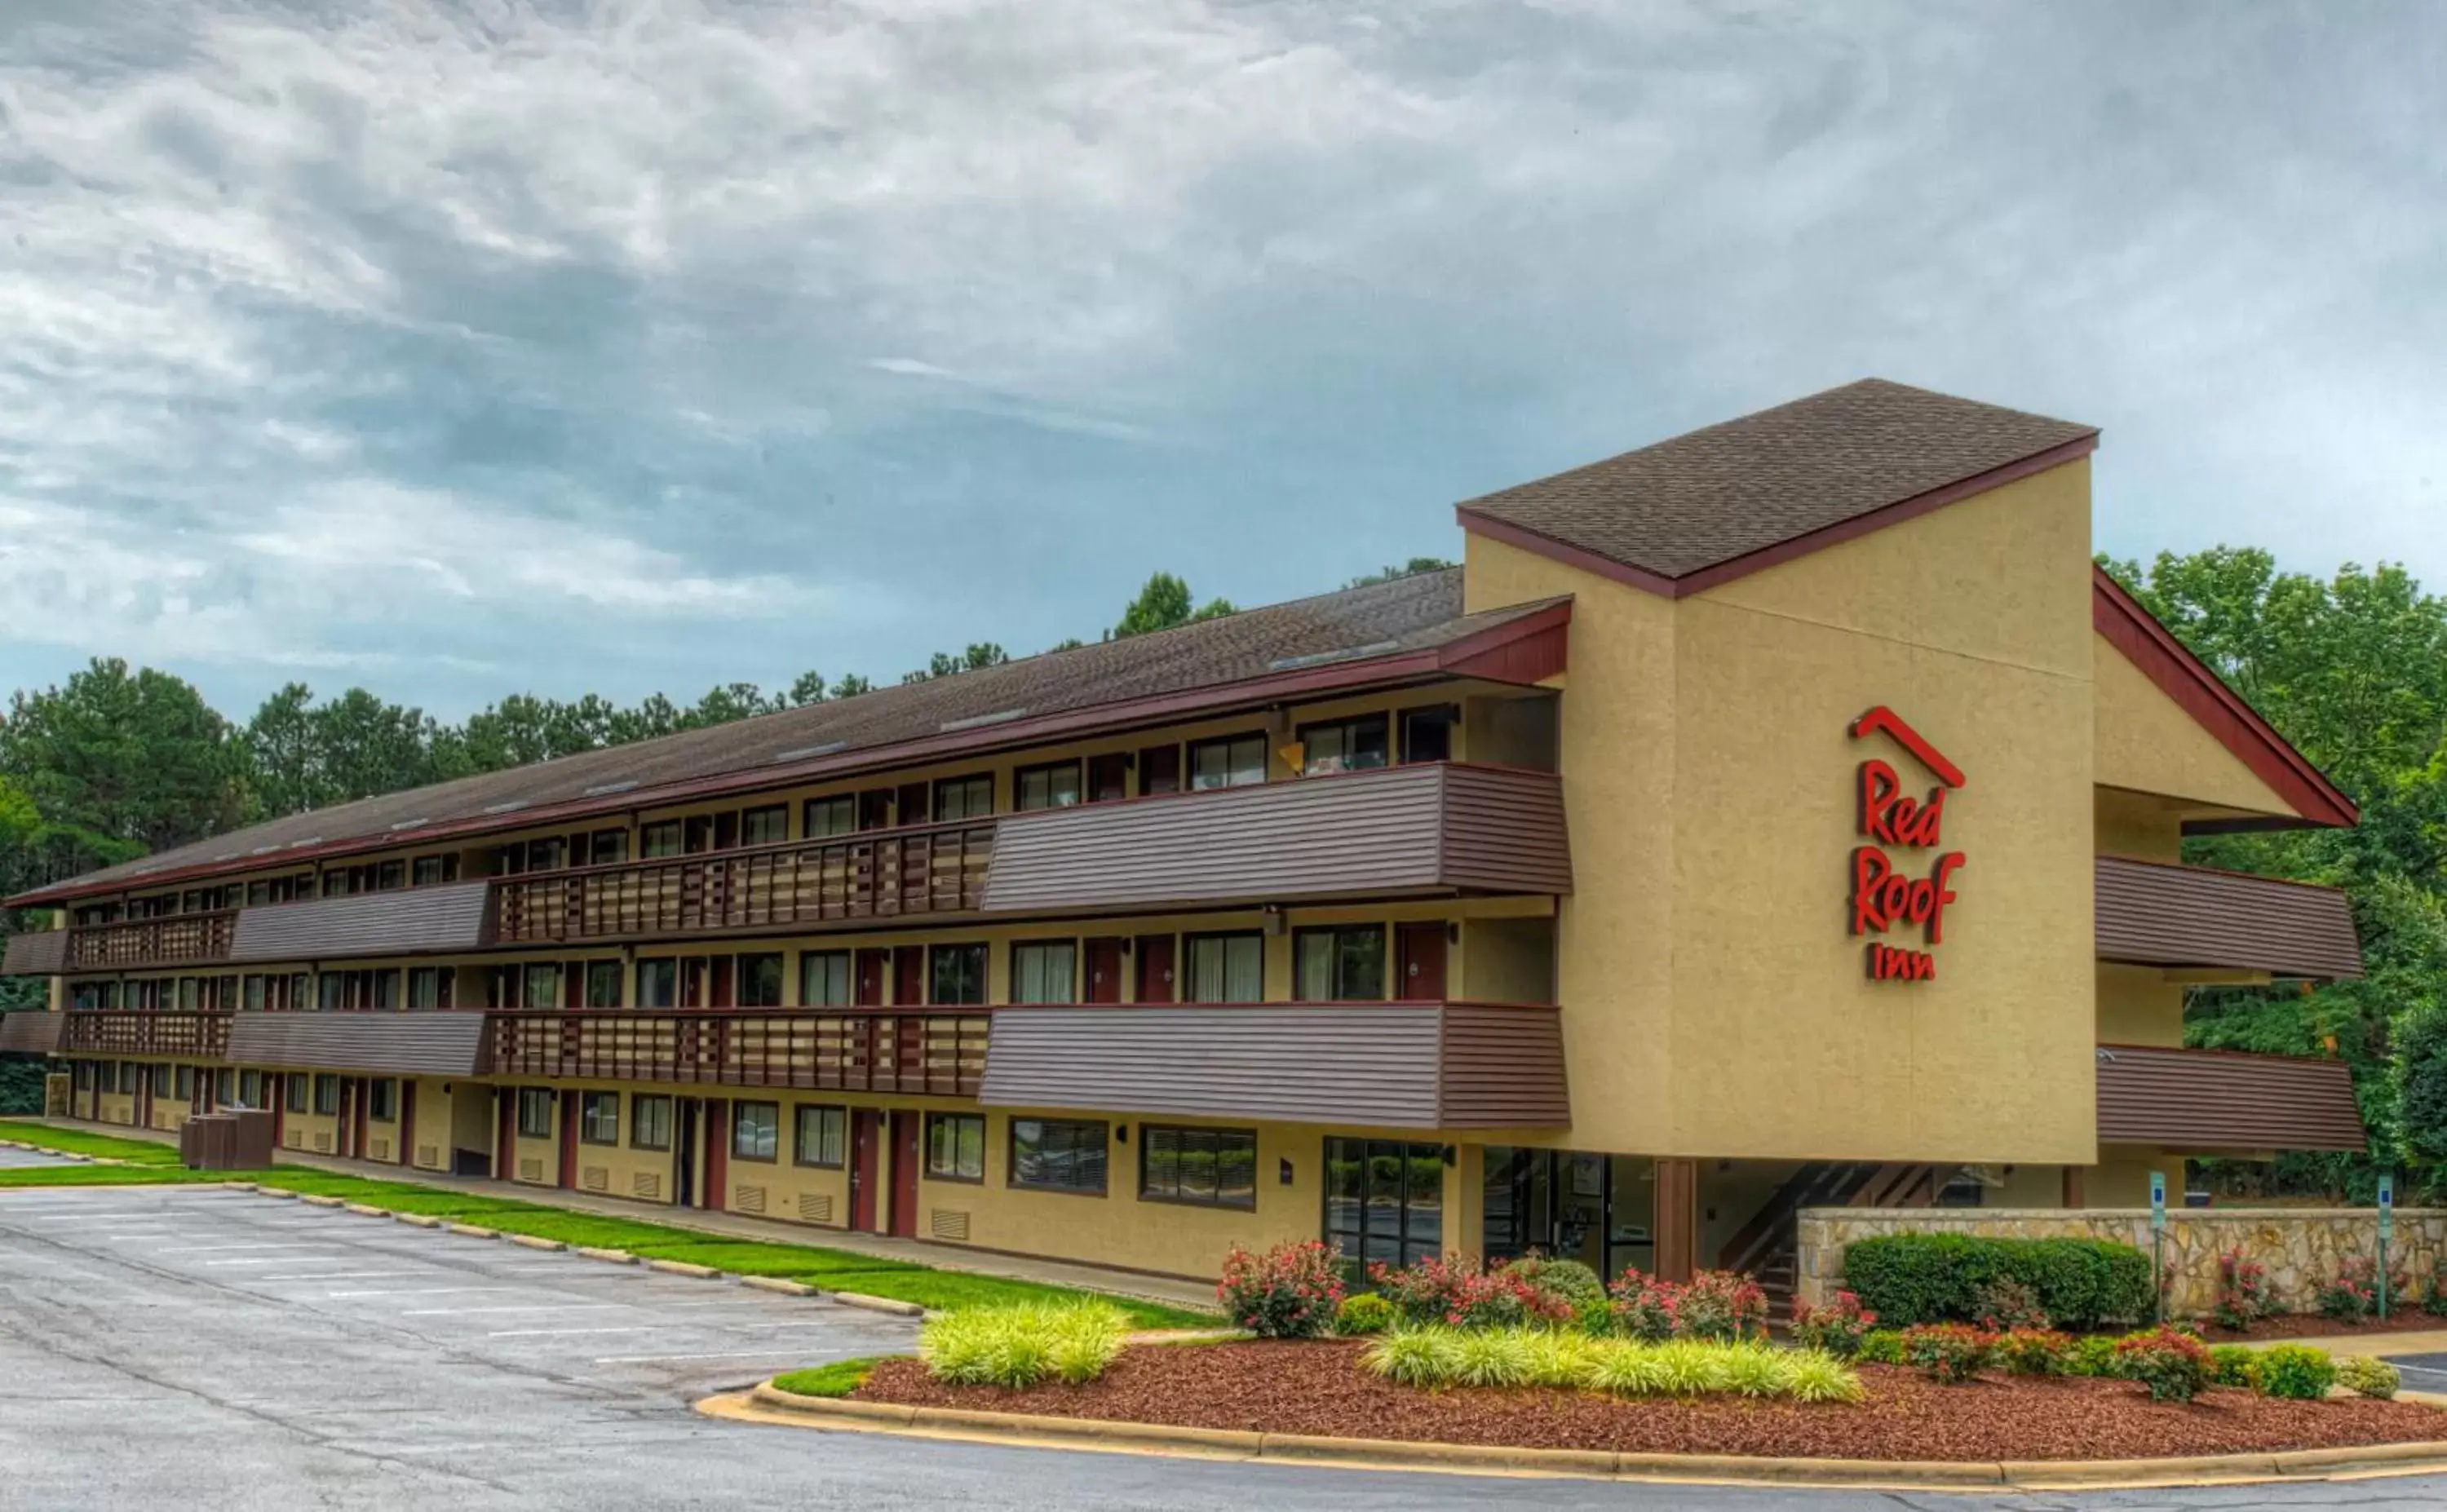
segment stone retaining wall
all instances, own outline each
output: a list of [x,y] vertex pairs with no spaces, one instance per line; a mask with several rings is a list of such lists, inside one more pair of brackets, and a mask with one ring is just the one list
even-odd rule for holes
[[[2174,1273],[2168,1312],[2174,1316],[2203,1316],[2214,1307],[2219,1256],[2236,1248],[2266,1266],[2280,1311],[2315,1311],[2319,1290],[2348,1257],[2372,1256],[2376,1251],[2377,1217],[2375,1209],[2170,1209],[2164,1254]],[[2028,1238],[2067,1238],[2107,1239],[2132,1244],[2148,1254],[2152,1247],[2149,1209],[1807,1209],[1799,1215],[1799,1298],[1817,1306],[1840,1289],[1845,1246],[1862,1238],[1906,1232],[1958,1233],[1980,1237]],[[2439,1267],[2447,1242],[2447,1209],[2399,1209],[2389,1249],[2391,1270],[2409,1274],[2416,1295]]]

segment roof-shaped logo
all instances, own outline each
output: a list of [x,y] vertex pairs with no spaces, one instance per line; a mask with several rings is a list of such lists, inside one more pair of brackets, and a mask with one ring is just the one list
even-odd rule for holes
[[1893,739],[1949,788],[1962,788],[1965,784],[1965,774],[1914,728],[1885,705],[1873,707],[1849,725],[1849,735],[1857,739],[1883,732]]

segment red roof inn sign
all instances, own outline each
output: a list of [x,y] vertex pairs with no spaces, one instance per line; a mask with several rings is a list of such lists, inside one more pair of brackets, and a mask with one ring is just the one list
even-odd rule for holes
[[[1865,841],[1851,852],[1850,934],[1873,937],[1917,927],[1930,948],[1943,942],[1945,908],[1957,898],[1950,882],[1966,860],[1961,851],[1940,851],[1944,806],[1949,792],[1964,785],[1964,773],[1887,707],[1879,705],[1853,721],[1849,731],[1855,740],[1885,733],[1940,781],[1925,799],[1909,796],[1895,766],[1876,758],[1863,760],[1858,769],[1858,833]],[[1871,980],[1933,980],[1937,962],[1932,951],[1887,944],[1871,937],[1866,945],[1865,965]],[[1899,864],[1889,850],[1936,853],[1925,875],[1911,875],[1923,864],[1915,858]]]

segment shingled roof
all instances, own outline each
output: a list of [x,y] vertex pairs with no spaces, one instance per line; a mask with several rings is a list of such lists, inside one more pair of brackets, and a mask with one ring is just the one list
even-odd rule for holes
[[1563,555],[1636,585],[1678,596],[2081,455],[2096,445],[2096,429],[1870,378],[1462,503],[1457,509],[1464,528],[1552,555]]
[[293,851],[298,863],[336,851],[414,843],[422,836],[529,826],[566,814],[680,802],[699,792],[768,787],[1035,739],[1073,738],[1104,720],[1156,716],[1148,701],[1208,692],[1225,705],[1244,685],[1253,698],[1294,681],[1367,683],[1432,674],[1440,664],[1558,607],[1555,600],[1465,615],[1457,568],[1269,606],[1167,631],[1040,654],[998,666],[717,726],[293,815],[80,876],[9,900],[11,907],[205,873],[260,869]]

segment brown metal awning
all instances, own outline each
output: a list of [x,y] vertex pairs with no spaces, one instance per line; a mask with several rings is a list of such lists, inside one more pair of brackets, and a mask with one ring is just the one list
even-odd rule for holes
[[65,969],[70,934],[66,930],[44,930],[12,934],[7,939],[4,956],[0,956],[0,974],[60,974]]
[[58,1048],[66,1015],[43,1011],[19,1011],[0,1014],[0,1052],[43,1055],[52,1054]]
[[2101,1045],[2096,1051],[2098,1141],[2102,1143],[2136,1143],[2191,1151],[2363,1150],[2368,1143],[2348,1068],[2343,1061],[2153,1047]]
[[231,1016],[226,1059],[237,1064],[270,1068],[386,1072],[409,1075],[466,1076],[480,1073],[484,1065],[486,1015],[473,1011],[240,1012]]
[[2100,856],[2096,860],[2096,924],[2097,959],[2134,964],[2256,971],[2281,976],[2324,979],[2362,977],[2364,964],[2345,894],[2337,889],[2230,873]]
[[239,914],[229,957],[234,962],[300,961],[342,957],[387,956],[471,950],[490,942],[487,881],[477,880],[245,909]]
[[1546,1127],[1568,1125],[1569,1107],[1557,1011],[1550,1007],[1424,1002],[1420,1003],[1010,1007],[995,1013],[979,1101],[990,1106],[1079,1108],[1204,1117],[1417,1128]]

